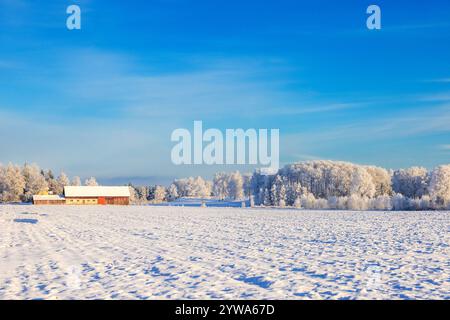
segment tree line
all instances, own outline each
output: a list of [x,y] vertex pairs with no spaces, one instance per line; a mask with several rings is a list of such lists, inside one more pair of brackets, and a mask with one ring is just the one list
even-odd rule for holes
[[[309,209],[389,210],[413,210],[450,209],[450,165],[441,165],[430,171],[422,167],[413,167],[405,169],[389,170],[375,166],[368,166],[338,161],[315,160],[286,165],[274,174],[267,174],[260,170],[244,174],[237,172],[217,172],[211,181],[198,177],[177,179],[168,187],[160,185],[148,186],[134,186],[129,184],[132,203],[157,203],[167,201],[175,201],[180,198],[214,198],[222,200],[242,200],[249,199],[252,205],[260,206],[293,207]],[[32,195],[48,192],[52,194],[62,194],[64,185],[81,185],[81,179],[75,176],[71,181],[63,171],[57,177],[49,170],[43,170],[33,163],[21,166],[9,164],[6,166],[0,165],[0,202],[31,201]],[[84,185],[98,185],[95,178],[90,178],[85,181]]]
[[237,200],[250,199],[251,205],[283,207],[293,207],[309,209],[385,210],[417,210],[450,209],[450,165],[441,165],[430,171],[422,167],[413,167],[405,169],[389,170],[375,166],[360,165],[347,162],[337,161],[316,160],[291,164],[287,165],[274,174],[269,175],[257,169],[251,174],[242,174],[238,172],[225,173],[221,172],[215,174],[212,181],[205,180],[201,177],[193,177],[175,180],[168,188],[163,186],[139,187],[135,189],[135,198],[137,202],[150,201],[154,202],[173,201],[179,198],[186,197],[206,198],[213,197],[223,200]]
[[[0,164],[0,202],[30,202],[33,195],[42,194],[62,194],[64,186],[81,186],[81,180],[77,175],[71,180],[63,171],[56,177],[51,170],[44,170],[35,164],[24,164],[22,167],[11,163],[5,166]],[[92,177],[84,181],[85,185],[93,186],[98,185],[96,178]]]

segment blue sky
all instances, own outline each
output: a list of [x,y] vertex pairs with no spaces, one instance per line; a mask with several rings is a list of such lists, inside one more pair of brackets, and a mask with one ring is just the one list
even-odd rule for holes
[[[194,120],[202,120],[205,128],[280,128],[280,163],[314,159],[343,160],[394,168],[416,165],[430,167],[450,161],[450,3],[443,1],[216,1],[188,1],[172,0],[150,1],[46,1],[0,0],[0,162],[37,162],[43,167],[83,176],[94,175],[103,179],[122,177],[151,177],[157,182],[176,177],[198,174],[209,175],[216,170],[251,169],[246,167],[173,166],[170,159],[170,133],[177,128],[192,128]],[[70,31],[66,29],[66,7],[72,4],[80,5],[82,12],[82,30]],[[366,7],[371,4],[380,5],[382,12],[382,30],[371,31],[366,28]]]

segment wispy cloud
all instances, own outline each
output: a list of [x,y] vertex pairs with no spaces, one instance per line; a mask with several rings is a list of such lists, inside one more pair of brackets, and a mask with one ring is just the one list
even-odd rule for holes
[[450,101],[450,92],[441,92],[443,93],[438,93],[425,95],[418,99],[422,100],[420,101],[431,102],[441,102]]
[[17,63],[16,63],[12,61],[4,60],[0,60],[0,69],[14,69],[18,67]]
[[[170,134],[172,130],[198,119],[215,121],[225,127],[233,128],[237,126],[236,120],[246,119],[259,121],[276,117],[284,119],[293,115],[305,117],[312,114],[331,113],[359,107],[362,103],[321,101],[308,92],[290,91],[288,80],[280,80],[279,74],[286,71],[282,61],[247,61],[243,59],[188,61],[182,70],[161,72],[142,66],[134,56],[91,49],[82,49],[58,54],[64,59],[55,59],[44,74],[30,66],[27,76],[32,88],[38,92],[52,92],[52,96],[40,98],[35,94],[27,103],[28,110],[11,107],[1,109],[10,111],[2,114],[0,134],[5,135],[9,132],[17,132],[11,138],[0,143],[0,150],[10,150],[8,158],[16,162],[32,161],[40,154],[38,161],[45,166],[64,169],[73,174],[85,166],[90,170],[82,174],[94,174],[99,176],[118,175],[140,175],[153,174],[152,168],[158,167],[158,174],[172,175],[187,169],[173,168],[170,159]],[[13,147],[21,144],[21,149]]]
[[317,149],[317,147],[334,148],[340,145],[344,145],[354,143],[363,143],[368,144],[375,141],[389,141],[389,139],[416,138],[423,135],[427,135],[439,133],[450,133],[450,105],[444,105],[437,108],[421,110],[410,113],[398,113],[371,120],[363,119],[356,122],[353,118],[350,123],[343,125],[337,125],[332,127],[312,129],[284,135],[282,138],[285,144],[284,150],[290,150],[290,157],[294,156],[299,149],[303,149],[306,152]]
[[448,83],[450,83],[450,78],[443,78],[439,79],[436,79],[435,82]]
[[[55,63],[58,70],[64,70],[64,74],[58,74],[53,82],[45,82],[48,89],[66,96],[68,101],[79,101],[77,108],[91,108],[95,104],[96,110],[108,108],[108,114],[116,113],[126,117],[135,117],[151,119],[163,117],[177,119],[189,117],[222,119],[237,114],[241,117],[262,117],[295,115],[330,112],[357,107],[362,104],[343,101],[317,101],[310,92],[292,91],[288,89],[290,82],[281,79],[280,73],[289,72],[283,62],[269,59],[259,61],[255,59],[247,61],[244,57],[238,60],[228,59],[211,59],[180,61],[185,67],[181,70],[160,72],[144,67],[132,56],[89,49],[75,51],[65,55],[66,59]],[[59,108],[71,107],[68,103],[62,103]],[[41,82],[38,77],[32,79],[37,85]]]

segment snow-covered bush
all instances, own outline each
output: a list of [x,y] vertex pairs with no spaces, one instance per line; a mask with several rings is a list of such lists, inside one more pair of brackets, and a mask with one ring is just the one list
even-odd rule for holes
[[348,197],[339,197],[333,196],[328,199],[328,207],[331,209],[340,210],[344,210],[348,208],[347,204],[348,200]]
[[348,198],[347,205],[348,209],[351,210],[363,211],[369,209],[369,198],[357,195],[358,194],[353,194]]
[[419,210],[428,210],[433,209],[433,202],[430,196],[428,195],[424,195],[420,200],[420,205]]
[[327,209],[329,208],[328,203],[329,202],[325,199],[316,199],[314,206],[314,209],[321,209],[319,210]]
[[299,197],[297,197],[294,202],[293,206],[296,208],[301,208],[301,198]]
[[395,210],[399,211],[402,210],[407,210],[408,206],[408,199],[401,194],[395,194],[392,198],[391,200],[392,204],[392,209]]
[[392,206],[391,197],[387,195],[380,195],[375,198],[371,199],[370,204],[370,209],[375,210],[392,210]]
[[300,199],[301,205],[302,208],[309,209],[315,209],[316,203],[316,199],[312,193],[306,193],[308,194],[303,194]]

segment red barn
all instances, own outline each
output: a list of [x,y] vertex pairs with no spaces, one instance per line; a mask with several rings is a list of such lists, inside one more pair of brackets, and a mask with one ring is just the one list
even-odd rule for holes
[[125,186],[119,186],[121,187],[113,186],[65,186],[64,191],[65,203],[71,205],[129,205],[130,201],[130,194],[129,187]]
[[66,203],[66,201],[64,197],[57,195],[33,195],[33,204],[36,205],[62,205]]

